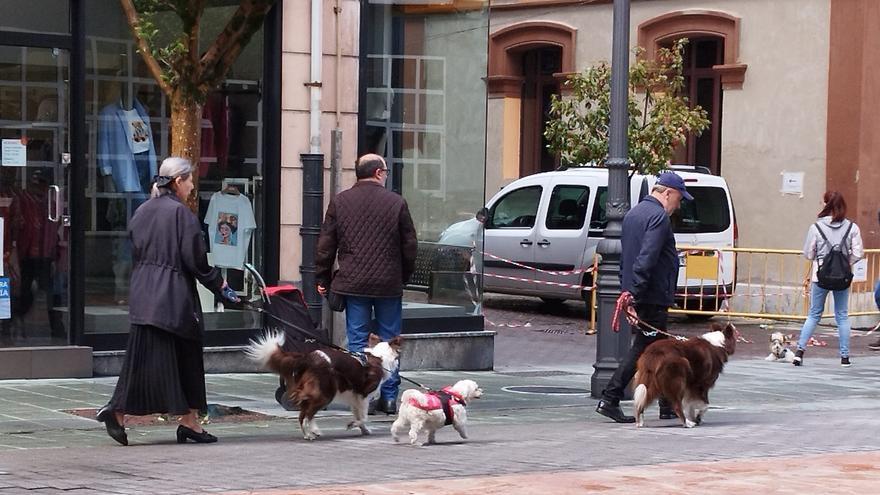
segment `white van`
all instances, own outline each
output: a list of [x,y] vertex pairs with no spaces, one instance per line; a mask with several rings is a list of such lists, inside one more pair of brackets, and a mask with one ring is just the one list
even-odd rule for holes
[[[592,273],[548,274],[531,268],[561,272],[576,272],[591,266],[596,248],[606,225],[605,208],[609,169],[596,167],[582,167],[527,176],[507,185],[488,202],[484,234],[484,290],[491,292],[535,296],[549,302],[583,298],[587,294],[578,287],[592,285]],[[674,166],[674,170],[682,176],[694,201],[682,200],[681,209],[671,217],[677,244],[691,246],[734,247],[738,241],[732,200],[725,180],[694,167]],[[703,287],[703,310],[716,308],[716,285],[722,298],[732,294],[735,286],[734,259],[730,253],[722,254],[716,278],[685,279],[686,259],[682,252],[682,266],[678,281],[677,300],[683,301],[683,293],[698,294]],[[657,177],[634,174],[630,181],[631,206],[648,194]],[[475,231],[469,224],[479,224],[475,219],[450,226],[438,242],[453,244],[461,232]],[[688,296],[688,307],[700,304],[696,297]]]

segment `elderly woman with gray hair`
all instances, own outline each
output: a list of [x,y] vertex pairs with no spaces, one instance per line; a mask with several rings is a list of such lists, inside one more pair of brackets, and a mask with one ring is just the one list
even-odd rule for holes
[[206,247],[199,219],[184,203],[194,188],[191,163],[183,158],[171,157],[163,161],[153,185],[151,198],[137,209],[129,224],[133,263],[130,288],[130,314],[131,326],[125,359],[113,396],[108,404],[98,412],[97,419],[105,424],[108,434],[123,446],[128,444],[124,423],[124,415],[143,415],[163,413],[179,416],[177,435],[178,444],[191,440],[199,443],[214,443],[217,438],[203,430],[197,419],[197,412],[207,407],[204,375],[203,348],[204,325],[196,287],[196,280],[226,300],[238,303],[238,299],[222,278],[220,271],[208,264]]

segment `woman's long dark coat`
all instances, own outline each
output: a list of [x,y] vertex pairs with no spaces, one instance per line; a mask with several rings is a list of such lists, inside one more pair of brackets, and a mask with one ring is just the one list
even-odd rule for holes
[[131,323],[154,326],[186,339],[201,340],[204,330],[204,324],[196,286],[196,279],[215,294],[220,294],[223,282],[221,271],[209,265],[204,237],[198,218],[173,194],[166,194],[149,200],[139,207],[129,223],[129,234],[132,244],[133,264],[129,299]]

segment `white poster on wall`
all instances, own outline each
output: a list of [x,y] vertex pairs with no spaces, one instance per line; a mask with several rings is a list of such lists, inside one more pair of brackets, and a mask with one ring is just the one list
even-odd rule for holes
[[26,166],[26,146],[22,143],[21,139],[2,139],[2,144],[0,144],[0,163],[3,166],[22,167]]
[[867,259],[862,259],[853,265],[853,276],[854,274],[853,282],[863,282],[867,281]]
[[804,183],[804,172],[788,172],[784,171],[781,173],[782,179],[781,193],[785,194],[796,195],[802,198],[803,197]]

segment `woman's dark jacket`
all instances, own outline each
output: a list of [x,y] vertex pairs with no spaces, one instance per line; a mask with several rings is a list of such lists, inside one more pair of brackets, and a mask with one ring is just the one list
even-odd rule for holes
[[195,340],[201,339],[204,331],[204,324],[196,286],[196,279],[215,294],[220,294],[223,282],[221,271],[208,264],[206,247],[201,226],[196,216],[172,193],[148,200],[138,208],[129,223],[129,234],[132,244],[133,265],[130,290],[130,319],[132,324],[151,325],[160,328],[183,338]]
[[[374,297],[400,297],[405,284],[414,271],[418,245],[414,225],[405,199],[375,181],[361,180],[349,189],[338,194],[330,201],[318,242],[316,256],[316,282],[324,287],[332,286],[332,291],[345,295]],[[333,262],[338,257],[339,270],[332,278]]]

